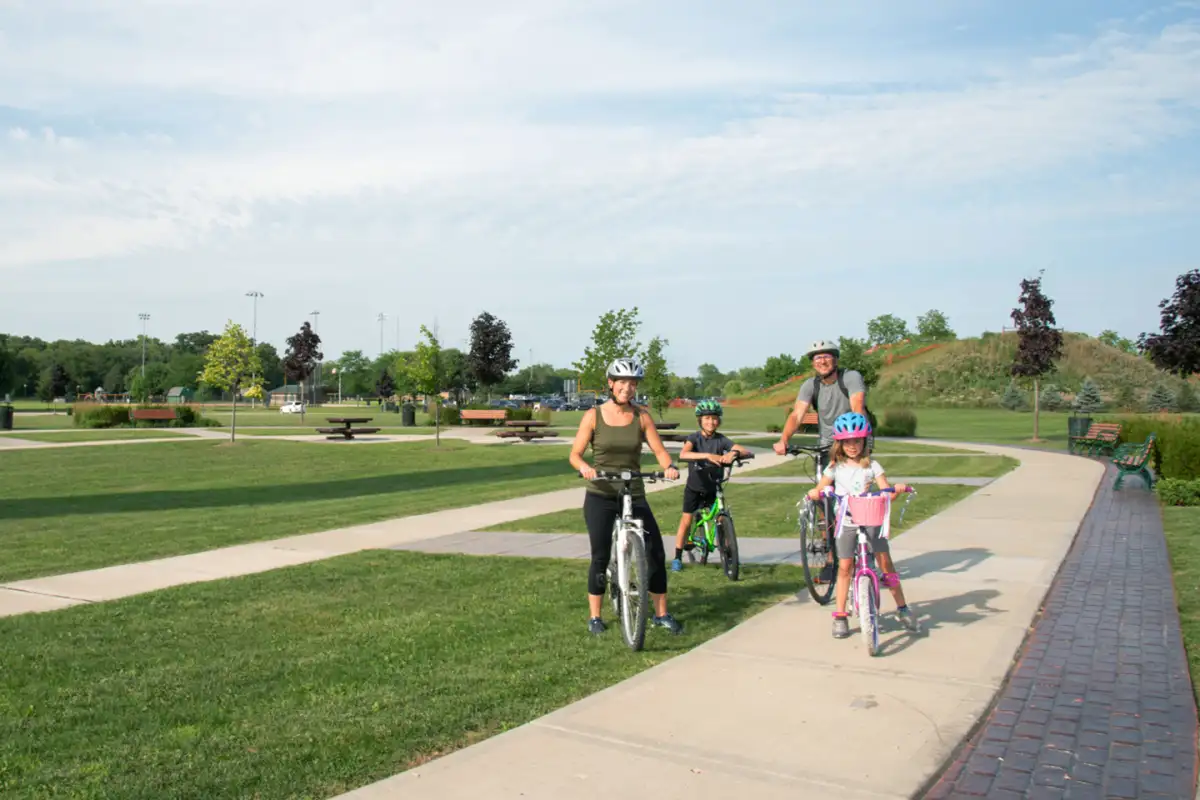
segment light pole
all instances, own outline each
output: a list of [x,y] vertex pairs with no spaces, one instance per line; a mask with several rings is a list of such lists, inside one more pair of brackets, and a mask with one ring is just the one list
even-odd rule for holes
[[342,370],[336,366],[332,371],[337,376],[338,382],[338,404],[341,405],[342,401]]
[[380,324],[380,356],[382,356],[384,352],[384,329],[383,322],[387,319],[387,315],[381,312],[378,316],[377,319]]
[[[321,312],[319,310],[315,310],[309,314],[313,317],[314,323],[313,328],[315,333],[319,335],[319,316]],[[312,386],[311,393],[312,403],[315,403],[316,387],[317,381],[314,381]],[[318,362],[317,369],[317,380],[320,381],[321,371],[321,364]]]
[[532,348],[529,348],[529,362],[527,368],[527,387],[526,394],[529,395],[531,390],[531,382],[533,361]]
[[[257,305],[257,300],[265,295],[257,290],[248,291],[245,296],[252,298],[253,308],[252,335],[252,350],[256,350]],[[256,382],[256,374],[252,374],[252,387]]]
[[150,313],[139,313],[138,316],[142,323],[142,357],[141,376],[144,381],[145,378],[146,344],[146,324],[150,317]]

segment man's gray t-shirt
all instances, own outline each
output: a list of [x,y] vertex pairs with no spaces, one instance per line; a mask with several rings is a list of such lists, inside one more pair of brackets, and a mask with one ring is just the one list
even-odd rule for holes
[[[865,384],[861,375],[858,371],[846,369],[844,373],[843,380],[847,394],[843,393],[836,379],[828,384],[818,379],[818,423],[819,442],[823,445],[828,444],[832,441],[833,423],[841,415],[852,410],[848,396],[861,392],[865,393]],[[797,396],[798,402],[808,403],[811,411],[813,391],[813,378],[808,378],[802,384]]]

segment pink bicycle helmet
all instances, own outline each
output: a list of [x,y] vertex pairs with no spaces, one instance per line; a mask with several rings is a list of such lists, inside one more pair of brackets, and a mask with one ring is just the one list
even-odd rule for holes
[[833,426],[833,440],[840,440],[866,438],[871,434],[871,427],[867,418],[863,415],[856,412],[847,412],[836,419]]

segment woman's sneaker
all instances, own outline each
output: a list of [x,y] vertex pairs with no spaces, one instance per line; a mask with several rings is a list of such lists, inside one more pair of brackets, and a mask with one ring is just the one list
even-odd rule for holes
[[600,617],[595,617],[590,619],[589,618],[588,629],[589,633],[595,635],[603,633],[607,630],[607,626]]

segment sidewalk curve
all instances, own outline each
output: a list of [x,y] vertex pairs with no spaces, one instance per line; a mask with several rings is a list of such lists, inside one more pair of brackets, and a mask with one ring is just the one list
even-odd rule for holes
[[[886,597],[882,655],[868,658],[858,635],[840,641],[830,638],[830,613],[804,595],[786,601],[685,654],[530,723],[395,776],[339,796],[345,800],[493,798],[607,798],[630,795],[670,798],[789,798],[830,790],[842,798],[909,798],[941,768],[992,702],[1090,505],[1105,469],[1100,463],[1064,454],[966,443],[972,449],[1014,456],[1022,465],[898,538],[893,549],[909,600],[926,629],[922,636],[909,636],[891,619],[892,601]],[[710,687],[699,696],[695,686],[702,675]]]

